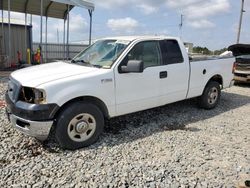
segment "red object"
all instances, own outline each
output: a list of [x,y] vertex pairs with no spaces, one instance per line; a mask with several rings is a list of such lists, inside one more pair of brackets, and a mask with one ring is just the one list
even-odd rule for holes
[[37,52],[34,57],[35,62],[40,63],[41,61],[41,56],[40,52]]
[[17,68],[17,64],[13,63],[11,63],[11,68]]
[[18,58],[18,62],[22,61],[21,60],[21,55],[20,51],[17,51]]

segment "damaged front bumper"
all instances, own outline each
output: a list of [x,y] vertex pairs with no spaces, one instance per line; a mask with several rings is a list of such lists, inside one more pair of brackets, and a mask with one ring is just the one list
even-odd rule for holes
[[9,97],[8,93],[6,93],[5,98],[7,106],[6,108],[6,112],[7,116],[11,123],[14,128],[23,133],[26,135],[34,137],[38,139],[39,140],[43,141],[47,139],[54,121],[55,115],[59,108],[59,106],[55,104],[40,104],[42,105],[35,104],[31,104],[24,102],[20,101],[14,102]]
[[47,139],[50,132],[51,128],[53,124],[53,121],[44,121],[46,122],[33,121],[27,120],[16,116],[12,114],[10,114],[8,115],[11,123],[14,128],[26,135],[34,137],[39,140],[41,141],[45,141]]

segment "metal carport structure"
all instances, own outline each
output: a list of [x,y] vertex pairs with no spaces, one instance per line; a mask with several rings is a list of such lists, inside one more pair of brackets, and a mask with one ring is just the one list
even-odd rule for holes
[[[65,50],[67,59],[69,56],[69,50],[68,46],[69,42],[69,13],[75,6],[87,9],[89,13],[90,18],[89,39],[89,44],[91,44],[92,30],[92,14],[95,7],[93,3],[83,0],[0,0],[0,8],[2,11],[2,32],[3,30],[3,10],[8,11],[9,33],[9,37],[11,32],[10,23],[10,13],[11,11],[23,13],[25,14],[25,26],[27,23],[27,14],[36,15],[40,16],[40,46],[42,45],[43,23],[43,17],[46,17],[45,26],[45,44],[47,44],[47,23],[48,17],[60,19],[64,19],[64,31],[63,36],[64,50],[65,48],[65,33],[66,29],[65,27],[67,19],[67,38],[66,43],[67,49]],[[10,36],[9,39],[9,45],[8,54],[11,58],[11,49]],[[45,55],[47,50],[45,46]],[[27,36],[25,33],[25,39]]]

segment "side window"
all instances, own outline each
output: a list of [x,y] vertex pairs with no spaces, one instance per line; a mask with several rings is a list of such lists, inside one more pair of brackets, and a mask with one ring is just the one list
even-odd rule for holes
[[161,49],[163,60],[163,64],[167,65],[168,64],[172,64],[183,63],[184,60],[178,42],[175,40],[165,40],[160,42]]
[[[144,62],[144,69],[148,67],[156,66],[161,65],[161,61],[159,48],[158,41],[144,41],[146,42],[141,42],[135,45],[132,49],[127,55],[124,60],[128,62],[130,60],[140,60]],[[124,64],[126,64],[125,61]]]

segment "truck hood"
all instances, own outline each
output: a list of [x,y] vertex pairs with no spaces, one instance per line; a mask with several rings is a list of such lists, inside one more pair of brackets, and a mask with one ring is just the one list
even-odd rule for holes
[[78,75],[83,74],[88,74],[93,72],[98,71],[98,68],[77,65],[64,62],[54,62],[56,63],[51,63],[35,66],[30,67],[19,70],[12,73],[11,76],[13,78],[23,85],[24,86],[32,87],[36,87],[42,84],[64,78]]

